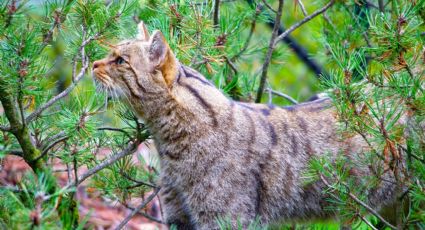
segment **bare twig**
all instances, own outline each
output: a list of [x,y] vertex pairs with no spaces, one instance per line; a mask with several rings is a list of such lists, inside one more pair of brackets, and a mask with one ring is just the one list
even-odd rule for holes
[[[152,221],[156,222],[160,224],[165,224],[164,222],[144,212],[139,211],[137,214],[139,214]],[[127,208],[133,211],[135,210],[135,208],[125,203],[120,201],[121,204],[123,205]]]
[[266,1],[268,0],[262,0],[263,4],[270,10],[275,13],[277,13],[277,11],[273,9],[273,7]]
[[359,214],[358,216],[359,216],[361,220],[365,223],[373,230],[379,230],[365,218],[363,218],[365,217]]
[[128,155],[133,153],[139,143],[135,142],[136,143],[130,143],[125,149],[120,152],[116,154],[115,154],[106,160],[92,168],[79,177],[77,178],[79,179],[75,181],[70,185],[66,187],[75,186],[76,186],[91,176],[105,168],[111,165],[117,161]]
[[283,5],[284,1],[283,0],[279,0],[279,4],[278,9],[276,14],[275,23],[272,33],[271,40],[270,38],[269,46],[265,60],[262,67],[262,71],[259,88],[258,88],[255,102],[260,103],[261,99],[263,93],[264,87],[267,77],[268,68],[271,61],[272,54],[274,49],[276,45],[276,41],[280,24],[282,13]]
[[267,88],[266,91],[267,91],[271,94],[272,94],[282,97],[286,99],[292,103],[294,104],[298,104],[298,101],[297,101],[288,95],[277,91],[270,89],[272,88]]
[[323,7],[317,10],[311,14],[307,16],[300,21],[293,25],[284,32],[278,36],[276,40],[275,41],[274,46],[276,45],[278,41],[283,39],[296,29],[298,28],[307,22],[311,20],[317,16],[324,12],[328,9],[334,4],[335,0],[331,0],[330,2]]
[[135,179],[131,177],[126,173],[122,171],[119,173],[122,175],[127,179],[138,184],[139,186],[141,185],[145,185],[149,187],[156,188],[157,188],[159,187],[155,185],[150,183],[138,180]]
[[308,15],[308,14],[305,8],[303,2],[302,4],[302,0],[297,0],[298,4],[299,4],[302,11],[305,17],[306,16]]
[[226,62],[230,68],[231,68],[234,73],[234,74],[238,74],[238,72],[237,68],[233,62],[226,56],[224,57],[226,61]]
[[43,149],[42,153],[38,157],[33,160],[34,162],[39,160],[45,156],[48,152],[48,151],[59,143],[66,140],[67,139],[69,138],[67,136],[63,136],[65,137],[62,137],[52,142],[49,142],[49,145],[44,148]]
[[128,132],[124,130],[119,128],[107,127],[101,127],[97,129],[99,130],[103,130],[112,131],[124,133],[124,135],[131,139],[132,139],[132,137]]
[[213,26],[216,28],[218,28],[219,20],[220,0],[214,0],[214,4],[213,21]]
[[[364,207],[368,212],[375,216],[381,221],[385,224],[392,229],[397,229],[396,227],[391,224],[386,220],[376,211],[368,205],[355,196],[354,194],[348,191],[347,194],[350,198],[360,205]],[[327,187],[332,188],[334,187],[326,180],[322,174],[320,174],[320,178],[321,180]],[[346,186],[345,184],[344,186]]]
[[140,212],[140,210],[144,208],[149,202],[153,200],[155,196],[159,193],[160,189],[158,188],[156,188],[151,195],[138,206],[134,208],[132,212],[115,228],[115,230],[119,230],[123,228],[130,220],[133,216]]

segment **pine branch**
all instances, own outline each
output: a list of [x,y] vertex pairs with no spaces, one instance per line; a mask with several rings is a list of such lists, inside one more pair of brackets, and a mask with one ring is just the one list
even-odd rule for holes
[[134,208],[134,210],[118,225],[115,229],[115,230],[119,230],[123,228],[130,220],[130,219],[138,213],[139,213],[141,209],[142,209],[151,201],[152,201],[159,192],[161,190],[158,188],[156,188],[151,195],[138,206]]
[[259,5],[257,5],[255,14],[250,26],[250,30],[247,38],[242,49],[235,55],[231,58],[231,60],[235,60],[241,56],[247,49],[252,38],[252,36],[254,32],[256,25],[257,20],[259,15],[262,11],[262,7]]
[[[120,171],[120,174],[126,178],[127,179],[133,182],[137,183],[137,187],[141,185],[143,185],[153,188],[157,188],[159,187],[155,185],[150,183],[138,180],[135,179],[131,177],[126,173],[122,171]],[[131,186],[132,187],[135,185]]]
[[312,13],[311,15],[307,16],[303,19],[289,28],[284,32],[278,36],[274,44],[275,47],[278,41],[283,39],[287,36],[292,32],[307,22],[311,20],[317,16],[321,14],[331,7],[334,4],[335,0],[331,0],[328,4]]
[[65,137],[62,137],[52,142],[49,142],[49,145],[43,148],[43,149],[42,153],[38,157],[33,160],[35,162],[41,159],[46,155],[47,155],[48,151],[55,146],[61,142],[62,142],[68,139],[70,137],[66,136],[63,136]]
[[263,92],[265,84],[267,78],[268,68],[271,61],[272,56],[274,48],[275,48],[276,41],[278,34],[278,30],[279,30],[282,13],[283,5],[284,1],[283,0],[279,0],[279,4],[278,9],[276,14],[275,23],[272,33],[271,39],[270,40],[268,49],[266,57],[262,67],[262,71],[259,88],[258,88],[255,102],[258,103],[262,100],[261,99]]
[[101,163],[90,169],[82,175],[75,181],[71,184],[70,184],[65,187],[77,186],[87,179],[88,178],[107,167],[113,164],[124,157],[133,153],[137,147],[139,143],[140,142],[135,142],[128,144],[128,145],[125,149],[118,153],[113,155],[109,158]]
[[79,49],[80,49],[81,56],[82,62],[82,66],[79,73],[75,76],[75,72],[72,77],[73,81],[69,87],[51,99],[43,105],[39,107],[32,113],[26,118],[26,122],[29,123],[35,119],[43,113],[43,112],[54,104],[61,99],[65,97],[76,87],[78,83],[83,77],[88,68],[89,64],[89,61],[87,56],[85,56],[85,46],[94,38],[90,38],[82,42],[82,44]]
[[[307,66],[309,68],[315,73],[317,77],[325,78],[326,80],[327,76],[330,76],[319,64],[312,59],[304,47],[297,42],[294,38],[289,35],[281,40],[280,41],[288,45],[291,49],[297,56],[300,60],[304,62]],[[267,25],[273,29],[275,24],[275,22],[273,18],[266,12],[267,21]],[[279,29],[278,34],[282,34],[285,30],[284,26],[280,26]],[[254,2],[251,0],[247,0],[248,4],[252,7],[254,7]],[[256,6],[259,7],[259,5]]]
[[[362,206],[370,213],[375,216],[381,221],[385,224],[390,228],[396,230],[394,229],[398,229],[396,227],[392,225],[386,220],[376,211],[368,205],[355,196],[354,194],[348,191],[349,192],[346,192],[349,197],[358,204]],[[334,189],[334,187],[326,180],[322,174],[320,174],[320,178],[323,183],[329,188]],[[347,185],[341,182],[340,183],[347,187]]]

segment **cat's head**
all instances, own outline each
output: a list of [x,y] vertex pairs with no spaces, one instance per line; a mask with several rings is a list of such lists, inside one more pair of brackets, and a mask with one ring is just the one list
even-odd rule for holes
[[138,25],[139,33],[136,39],[124,41],[113,47],[111,52],[106,58],[93,62],[93,75],[96,81],[101,83],[108,91],[121,93],[130,98],[142,100],[156,93],[162,93],[170,88],[174,81],[177,71],[177,61],[174,55],[161,32],[156,30],[151,37],[143,22]]

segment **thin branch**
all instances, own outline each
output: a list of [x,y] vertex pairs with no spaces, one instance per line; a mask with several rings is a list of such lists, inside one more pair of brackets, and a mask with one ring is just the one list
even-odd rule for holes
[[[348,191],[347,194],[350,198],[360,205],[364,207],[368,212],[375,216],[381,221],[385,224],[392,229],[397,229],[396,227],[392,225],[386,220],[376,211],[358,198],[352,193]],[[321,173],[320,176],[321,181],[328,187],[331,188],[333,188],[333,186],[329,184],[329,183],[324,177]],[[344,186],[346,186],[345,184]]]
[[[289,46],[289,47],[295,54],[309,69],[315,73],[318,78],[322,79],[322,78],[326,79],[330,76],[322,66],[320,65],[309,55],[307,50],[301,45],[292,36],[288,35],[280,41],[284,43]],[[266,15],[267,19],[267,24],[270,28],[274,28],[275,23],[273,18],[270,17],[272,16]],[[286,29],[282,26],[280,26],[279,30],[279,34],[283,33]]]
[[138,184],[141,184],[138,186],[143,185],[145,185],[149,187],[156,188],[157,188],[159,187],[155,185],[150,183],[138,180],[135,179],[129,176],[129,175],[122,171],[120,171],[120,174],[124,176],[127,179]]
[[103,130],[112,131],[124,133],[128,138],[132,139],[132,137],[128,132],[124,130],[119,128],[107,127],[101,127],[96,130]]
[[304,15],[305,16],[309,15],[308,14],[306,10],[304,5],[301,0],[297,0],[298,4],[299,4],[302,11]]
[[[165,225],[166,224],[162,221],[144,212],[140,212],[140,211],[136,214],[139,214],[150,220],[158,223],[161,224]],[[131,206],[130,206],[127,204],[120,201],[121,204],[123,205],[127,208],[133,211],[135,210],[135,208]]]
[[59,143],[66,140],[67,139],[69,138],[66,136],[64,137],[62,137],[57,140],[56,140],[52,142],[50,142],[50,144],[44,148],[43,149],[42,153],[38,157],[33,160],[34,162],[37,161],[45,156],[48,152],[48,151]]
[[250,30],[247,38],[242,49],[234,56],[230,59],[233,60],[234,60],[238,58],[246,51],[248,47],[253,34],[255,29],[258,16],[261,12],[262,10],[260,5],[257,5],[256,10],[256,12],[253,19],[251,23]]
[[219,16],[220,4],[220,0],[214,0],[214,4],[213,21],[213,26],[216,28],[218,28],[219,20]]
[[123,228],[130,220],[130,219],[138,213],[140,212],[140,210],[144,208],[149,202],[153,200],[155,196],[159,193],[160,189],[158,188],[156,189],[154,189],[153,193],[145,200],[138,206],[134,208],[134,210],[118,225],[115,229],[115,230],[119,230]]
[[279,4],[278,9],[276,14],[275,23],[272,33],[271,40],[270,38],[269,46],[265,60],[262,67],[262,73],[259,87],[257,91],[257,94],[255,102],[259,103],[261,100],[265,84],[267,77],[268,68],[270,64],[273,51],[276,45],[276,39],[277,37],[281,19],[283,6],[284,1],[283,0],[279,0]]
[[359,214],[358,216],[359,216],[361,220],[365,223],[373,230],[379,230],[365,218],[363,218],[365,217]]
[[311,20],[317,16],[324,12],[328,9],[334,4],[335,0],[331,0],[330,2],[320,9],[317,10],[311,14],[295,24],[286,30],[286,31],[279,35],[275,41],[274,46],[276,45],[278,41],[283,39],[287,36],[292,32],[307,22]]
[[298,104],[298,101],[297,101],[288,95],[277,91],[270,89],[272,88],[267,88],[266,91],[270,92],[272,94],[282,97],[286,99],[292,103],[294,104]]
[[278,11],[274,10],[272,6],[268,3],[267,2],[266,0],[262,0],[263,4],[270,10],[276,14],[277,12]]
[[109,158],[101,163],[90,169],[78,178],[79,179],[75,181],[70,185],[66,187],[75,186],[76,186],[91,176],[105,168],[113,164],[117,161],[128,155],[132,154],[134,150],[135,150],[138,144],[138,142],[134,142],[136,143],[130,143],[125,149],[118,153],[113,155]]
[[226,56],[224,57],[226,62],[230,68],[231,68],[235,75],[239,74],[238,73],[237,66],[236,68],[235,64]]

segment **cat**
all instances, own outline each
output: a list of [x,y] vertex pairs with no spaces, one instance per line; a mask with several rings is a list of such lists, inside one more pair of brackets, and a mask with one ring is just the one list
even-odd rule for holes
[[[217,218],[230,218],[233,229],[240,223],[244,228],[257,218],[264,224],[283,221],[308,220],[330,218],[336,214],[327,209],[327,196],[323,191],[327,186],[320,180],[307,184],[303,181],[302,177],[312,158],[330,153],[333,159],[341,154],[354,163],[357,155],[370,150],[368,146],[360,136],[341,138],[338,132],[338,118],[330,100],[325,98],[289,107],[279,107],[272,105],[237,102],[228,98],[202,75],[193,69],[179,63],[161,32],[156,30],[151,37],[142,22],[139,26],[139,34],[136,39],[123,41],[117,45],[109,56],[93,63],[93,73],[96,79],[107,88],[121,93],[129,102],[137,113],[144,121],[151,132],[160,156],[161,173],[159,183],[161,187],[160,197],[164,208],[164,219],[167,224],[174,225],[179,229],[218,229]],[[382,177],[388,178],[367,193],[368,204],[375,208],[391,203],[396,197],[395,186],[392,182],[394,176],[389,169]],[[371,174],[372,166],[360,168],[350,172],[360,178]]]

